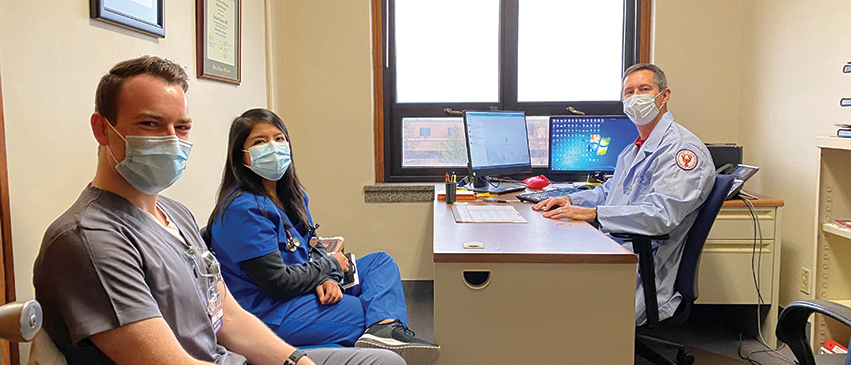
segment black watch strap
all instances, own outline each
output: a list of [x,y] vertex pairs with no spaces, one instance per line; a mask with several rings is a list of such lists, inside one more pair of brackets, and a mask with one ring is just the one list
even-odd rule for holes
[[299,360],[307,354],[303,353],[300,349],[296,349],[283,364],[284,365],[296,365]]

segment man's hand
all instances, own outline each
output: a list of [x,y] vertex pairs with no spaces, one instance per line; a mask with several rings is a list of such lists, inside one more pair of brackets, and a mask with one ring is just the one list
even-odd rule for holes
[[556,197],[547,199],[536,204],[532,209],[546,212],[542,215],[547,218],[557,219],[566,218],[577,220],[592,221],[596,218],[596,210],[592,208],[581,207],[572,205],[572,199],[568,196],[564,196],[562,197]]
[[343,294],[339,284],[338,284],[332,280],[328,280],[316,287],[316,292],[321,304],[325,305],[329,304],[333,304],[340,301],[342,298]]
[[561,197],[556,197],[547,199],[536,204],[532,209],[538,211],[550,211],[554,207],[561,207],[568,206],[572,204],[571,198],[568,196],[563,196]]
[[348,265],[348,261],[343,252],[339,251],[331,255],[333,257],[337,260],[341,267],[344,273],[349,271]]
[[568,205],[544,213],[543,216],[546,218],[558,219],[567,218],[575,220],[592,221],[596,218],[596,211],[594,208],[582,207],[572,205]]

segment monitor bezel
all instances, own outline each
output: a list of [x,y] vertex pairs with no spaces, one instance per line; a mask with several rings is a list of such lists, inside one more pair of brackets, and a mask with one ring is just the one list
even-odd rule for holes
[[[552,166],[553,140],[553,119],[563,119],[567,118],[572,119],[597,118],[629,118],[624,114],[610,114],[608,115],[553,115],[549,117],[548,124],[549,129],[548,144],[548,155],[547,166],[548,176],[551,180],[560,181],[563,179],[570,181],[584,181],[588,179],[590,175],[597,173],[611,174],[614,173],[614,169],[608,170],[553,170]],[[617,152],[619,155],[622,151]]]
[[[528,129],[528,125],[526,122],[526,115],[524,111],[500,111],[478,110],[463,110],[463,120],[465,141],[467,152],[467,162],[468,174],[472,177],[477,177],[482,178],[488,176],[508,175],[528,173],[532,172],[531,153],[529,150]],[[524,121],[524,131],[526,134],[526,141],[527,153],[529,157],[528,164],[519,166],[499,167],[492,167],[480,168],[476,170],[473,169],[471,152],[470,147],[468,118],[468,113],[504,114],[522,114]]]

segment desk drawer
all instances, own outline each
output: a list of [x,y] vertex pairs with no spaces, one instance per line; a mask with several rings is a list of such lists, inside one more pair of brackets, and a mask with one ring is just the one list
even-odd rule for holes
[[[434,298],[434,335],[441,348],[440,365],[514,364],[632,364],[634,360],[634,325],[635,264],[568,264],[460,263],[435,263]],[[471,286],[464,276],[464,272],[490,273],[484,284]],[[601,352],[601,342],[608,346]]]
[[[752,218],[747,208],[722,208],[717,217],[709,234],[709,239],[753,239],[754,235],[754,226]],[[776,208],[772,207],[757,207],[756,211],[760,223],[763,239],[774,239]]]
[[[752,263],[753,242],[745,244],[738,240],[721,240],[719,241],[708,241],[701,258],[698,280],[699,297],[696,303],[703,304],[758,304],[758,299],[753,277]],[[764,240],[761,259],[760,276],[760,291],[765,304],[771,303],[773,283],[772,284],[774,254],[773,250],[774,240]],[[754,259],[755,270],[759,262]],[[757,260],[760,252],[757,251]]]

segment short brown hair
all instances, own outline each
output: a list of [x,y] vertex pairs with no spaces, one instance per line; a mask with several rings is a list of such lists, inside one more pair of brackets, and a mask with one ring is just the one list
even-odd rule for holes
[[119,95],[125,81],[130,77],[142,74],[152,75],[172,84],[180,85],[184,92],[188,92],[187,74],[183,68],[175,62],[155,56],[144,56],[137,58],[123,61],[113,66],[109,73],[102,77],[97,87],[95,105],[95,111],[105,117],[114,126],[116,122]]
[[660,92],[668,88],[667,80],[665,74],[659,67],[654,64],[646,63],[638,63],[628,68],[624,73],[622,80],[622,85],[625,80],[627,76],[638,71],[645,70],[651,70],[654,74],[653,80],[657,85]]

